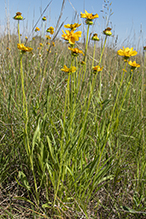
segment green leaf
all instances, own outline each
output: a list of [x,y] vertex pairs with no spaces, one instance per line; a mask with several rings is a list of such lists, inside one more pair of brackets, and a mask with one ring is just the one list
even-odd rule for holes
[[30,190],[31,188],[29,185],[29,183],[25,174],[21,171],[19,171],[18,176],[20,180],[24,186],[26,188],[28,189],[26,190]]
[[54,156],[54,149],[53,149],[51,141],[49,137],[47,135],[47,140],[48,144],[51,157],[55,164],[56,160]]
[[17,196],[15,197],[13,198],[15,199],[25,201],[33,205],[34,206],[36,205],[28,199],[23,197]]
[[131,213],[138,214],[145,214],[146,216],[146,212],[139,211],[135,211],[135,210],[128,208],[130,207],[125,206],[121,206],[122,209]]
[[33,152],[35,145],[37,141],[38,138],[40,142],[40,127],[39,122],[38,120],[38,124],[33,136],[32,144],[32,148],[31,152],[33,155]]
[[53,205],[51,204],[53,203],[49,202],[44,204],[43,203],[42,208],[50,208],[53,207],[49,205]]

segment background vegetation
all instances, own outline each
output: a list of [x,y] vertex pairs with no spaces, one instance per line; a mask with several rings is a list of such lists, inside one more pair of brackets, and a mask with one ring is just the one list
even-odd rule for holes
[[[0,172],[0,206],[1,218],[129,218],[146,218],[146,147],[145,124],[146,120],[145,71],[145,64],[144,53],[136,56],[136,60],[141,66],[132,72],[129,65],[124,69],[128,72],[123,71],[125,64],[123,59],[117,55],[115,48],[116,42],[108,43],[108,38],[101,62],[102,72],[93,73],[93,43],[89,42],[86,58],[86,64],[81,66],[81,62],[84,58],[81,53],[77,58],[72,58],[71,53],[68,49],[68,43],[54,36],[50,41],[36,33],[34,39],[25,39],[23,35],[21,40],[24,44],[33,48],[32,52],[23,54],[17,49],[18,36],[12,35],[1,36],[0,47],[1,54],[0,61]],[[108,36],[104,36],[102,41],[95,43],[96,47],[94,59],[94,66],[98,64],[103,50],[104,39]],[[64,65],[70,66],[73,62],[77,69],[75,73],[69,74],[61,71]],[[86,50],[84,43],[75,43],[81,49]],[[55,46],[51,43],[55,41]],[[131,60],[135,60],[133,56]],[[24,90],[22,85],[24,82]]]

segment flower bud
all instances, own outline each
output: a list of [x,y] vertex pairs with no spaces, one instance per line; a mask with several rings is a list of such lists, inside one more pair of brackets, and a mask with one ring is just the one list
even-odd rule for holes
[[98,34],[96,32],[95,35],[94,33],[91,39],[91,40],[98,41],[99,41]]
[[107,27],[103,32],[105,35],[110,36],[112,35],[111,28],[109,27]]

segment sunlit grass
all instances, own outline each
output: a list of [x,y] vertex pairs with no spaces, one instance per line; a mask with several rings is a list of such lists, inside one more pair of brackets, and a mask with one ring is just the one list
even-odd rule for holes
[[[21,37],[19,28],[23,21],[22,13],[17,12],[14,18],[18,24],[18,36],[10,36],[9,40],[3,37],[0,44],[1,50],[0,98],[1,102],[0,107],[0,144],[1,148],[0,161],[1,213],[4,217],[13,218],[129,218],[144,218],[146,213],[146,161],[145,128],[146,99],[145,95],[145,61],[141,55],[137,56],[137,51],[128,47],[116,51],[108,45],[108,39],[112,37],[112,29],[107,25],[103,31],[103,43],[98,37],[97,32],[90,36],[90,29],[99,15],[86,12],[81,14],[81,18],[85,18],[85,27],[87,31],[85,46],[81,43],[82,37],[81,24],[77,23],[63,25],[70,30],[63,31],[61,40],[55,35],[58,30],[51,26],[45,30],[46,17],[42,16],[43,28],[35,27],[32,39]],[[89,44],[90,38],[94,44]]]

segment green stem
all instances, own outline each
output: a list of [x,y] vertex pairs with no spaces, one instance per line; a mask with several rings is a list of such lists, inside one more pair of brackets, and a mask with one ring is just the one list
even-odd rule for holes
[[[143,57],[143,61],[142,76],[141,91],[141,117],[143,126],[144,128],[144,119],[143,119],[144,117],[143,110],[144,112],[143,108],[144,110],[143,104],[144,90],[144,86],[145,80],[144,75],[144,71],[146,56],[146,52],[144,51]],[[143,153],[145,153],[144,147],[145,145],[145,130],[143,127]]]
[[84,61],[86,62],[87,56],[86,57],[87,54],[88,44],[89,30],[89,26],[91,25],[88,25],[87,32],[86,42],[85,51]]
[[[100,66],[102,59],[105,47],[107,39],[107,37],[106,35],[104,43],[101,54],[100,59],[98,65]],[[100,76],[99,89],[99,98],[101,101],[101,89],[102,85],[101,87],[102,83],[102,71],[100,71]]]
[[94,46],[93,55],[92,68],[94,67],[94,63],[95,53],[96,46],[96,42],[94,40]]
[[20,32],[19,19],[18,21],[18,32],[19,44],[21,43]]
[[[111,125],[112,120],[114,113],[114,112],[117,102],[121,88],[121,87],[123,83],[124,75],[125,71],[123,69],[123,73],[119,89],[118,90],[117,98],[116,99],[115,104],[112,110],[112,113],[109,124],[107,128],[107,134],[104,145],[103,146],[100,153],[98,163],[96,168],[98,172],[98,170],[102,157],[103,153],[105,148],[110,134],[112,130],[115,123]],[[122,102],[120,106],[116,120],[116,122],[119,117],[124,103],[127,93],[129,89],[129,85],[130,86],[133,75],[133,71],[130,77],[130,79],[126,88],[126,90],[124,94]],[[93,181],[93,185],[94,185],[96,178]],[[125,67],[126,69],[127,62],[125,63]],[[91,191],[92,194],[93,190],[93,188]],[[96,176],[96,173],[95,174]]]
[[[90,105],[92,99],[93,93],[95,86],[98,73],[97,75],[97,72],[94,78],[93,78],[91,86],[88,100],[87,99],[86,97],[84,105],[85,114],[83,123],[82,128],[83,126],[79,141],[78,142],[77,148],[78,147],[82,138],[82,133],[83,135],[85,126],[88,113]],[[102,57],[104,52],[105,47],[107,38],[107,36],[106,36],[103,48],[102,49],[101,55],[100,57],[99,66],[101,62],[102,61]],[[101,79],[100,82],[101,84]],[[88,103],[86,102],[88,101]]]
[[25,148],[30,161],[30,163],[31,169],[33,173],[35,189],[36,193],[37,201],[39,204],[39,200],[37,188],[37,184],[34,170],[33,161],[33,152],[32,154],[30,148],[29,144],[28,127],[28,111],[26,98],[24,84],[24,80],[23,67],[22,62],[23,52],[21,52],[20,55],[20,68],[21,82],[23,98],[23,114],[25,127],[24,131],[25,135],[24,140]]
[[23,100],[23,114],[25,126],[25,130],[26,144],[25,143],[27,155],[30,156],[30,148],[29,143],[28,132],[27,128],[28,122],[28,112],[26,98],[24,86],[24,79],[23,70],[22,59],[23,55],[21,52],[20,57],[20,68],[21,84],[22,88]]
[[100,65],[102,60],[102,58],[104,51],[107,39],[107,37],[106,35],[104,43],[101,54],[100,59],[98,65]]

